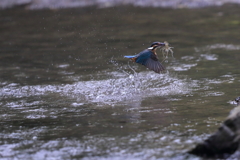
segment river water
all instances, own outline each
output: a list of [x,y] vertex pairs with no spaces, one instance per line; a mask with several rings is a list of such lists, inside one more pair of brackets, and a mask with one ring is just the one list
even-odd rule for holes
[[[234,106],[233,99],[240,95],[240,73],[239,69],[240,55],[240,17],[239,6],[226,5],[221,7],[196,9],[174,9],[124,7],[97,9],[93,7],[56,10],[25,10],[18,8],[0,11],[0,97],[0,159],[56,159],[113,160],[128,159],[132,160],[179,159],[200,159],[186,153],[198,143],[205,139],[219,127]],[[174,55],[169,57],[163,64],[167,69],[165,73],[157,74],[140,65],[130,62],[122,56],[135,54],[148,47],[153,41],[169,41],[174,48]],[[163,59],[162,54],[158,51],[159,58]]]

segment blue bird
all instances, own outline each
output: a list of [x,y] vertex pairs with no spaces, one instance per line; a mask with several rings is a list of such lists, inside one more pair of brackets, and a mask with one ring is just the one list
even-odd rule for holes
[[149,69],[155,71],[153,72],[159,73],[164,70],[165,70],[164,66],[159,62],[157,57],[156,50],[158,47],[162,47],[165,46],[165,43],[159,42],[153,42],[150,47],[144,50],[136,55],[129,56],[125,56],[123,57],[128,58],[137,63],[141,64],[145,66]]

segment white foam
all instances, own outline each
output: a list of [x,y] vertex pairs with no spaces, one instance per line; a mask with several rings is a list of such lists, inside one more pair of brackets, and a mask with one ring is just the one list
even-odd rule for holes
[[195,51],[197,52],[208,51],[216,49],[220,49],[233,50],[240,50],[240,45],[226,44],[214,44],[210,45],[205,45],[207,46],[197,48],[196,46]]
[[[73,84],[55,85],[46,85],[24,86],[20,86],[16,84],[12,85],[13,84],[6,85],[0,89],[0,97],[17,97],[19,98],[39,95],[43,95],[51,93],[56,93],[61,95],[76,99],[76,104],[89,103],[106,103],[111,104],[128,101],[138,101],[143,98],[153,96],[160,96],[184,94],[191,92],[191,85],[195,85],[190,83],[185,79],[181,79],[168,73],[162,74],[156,74],[152,72],[141,72],[141,73],[129,75],[124,77],[118,77],[110,79],[103,80],[81,81],[77,82]],[[113,74],[117,74],[115,71]]]

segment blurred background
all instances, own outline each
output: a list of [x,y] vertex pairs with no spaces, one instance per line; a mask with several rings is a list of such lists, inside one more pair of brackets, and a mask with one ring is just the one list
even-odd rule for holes
[[217,0],[219,1],[213,0],[161,0],[145,0],[147,1],[141,0],[1,0],[0,5],[3,8],[9,8],[19,6],[25,6],[30,9],[37,9],[50,8],[54,9],[63,8],[86,7],[91,6],[96,6],[101,8],[118,6],[125,5],[131,5],[137,7],[154,7],[181,8],[197,8],[213,6],[221,6],[227,3],[230,3],[239,4],[240,2],[239,0]]
[[[233,101],[240,93],[239,85],[240,81],[239,63],[240,59],[240,0],[208,0],[204,1],[196,0],[126,0],[122,1],[116,0],[0,0],[0,7],[0,111],[0,159],[82,159],[86,160],[105,159],[113,160],[128,159],[145,160],[154,159],[201,159],[195,156],[185,153],[190,149],[216,131],[235,105]],[[132,62],[122,56],[136,54],[150,46],[153,41],[168,41],[174,52],[163,64],[167,71],[161,74],[157,74],[141,65]],[[164,59],[162,53],[157,50],[160,61]]]

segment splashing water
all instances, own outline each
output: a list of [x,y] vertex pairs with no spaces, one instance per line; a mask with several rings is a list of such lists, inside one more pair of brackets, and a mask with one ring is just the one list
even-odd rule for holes
[[[59,85],[46,85],[24,86],[20,86],[17,84],[13,84],[6,85],[0,89],[0,96],[5,98],[12,97],[19,98],[26,97],[34,95],[43,95],[51,93],[57,93],[62,96],[66,96],[71,98],[75,98],[77,102],[88,103],[97,103],[112,104],[127,101],[137,101],[142,98],[154,96],[162,96],[180,94],[184,94],[189,93],[193,84],[189,83],[184,79],[179,79],[179,78],[168,73],[164,74],[152,74],[152,72],[142,72],[137,74],[132,74],[122,77],[118,77],[110,79],[102,80],[83,81],[77,82],[73,84]],[[112,74],[117,76],[118,73],[114,72]]]

